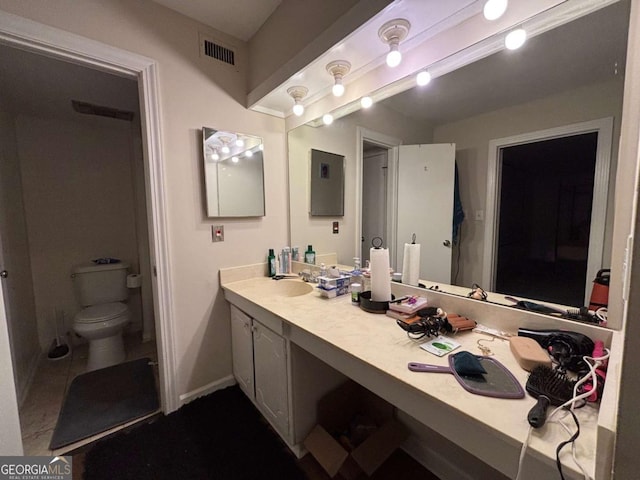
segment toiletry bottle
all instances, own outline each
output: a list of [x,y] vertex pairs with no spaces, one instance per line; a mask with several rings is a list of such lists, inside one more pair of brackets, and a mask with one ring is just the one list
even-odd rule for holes
[[276,260],[274,252],[274,249],[269,249],[268,260],[268,275],[271,277],[275,276],[277,271],[276,268]]
[[293,248],[292,246],[292,261],[300,261],[299,252],[299,248],[298,246],[294,246]]
[[306,263],[315,265],[316,260],[316,256],[315,251],[313,251],[312,245],[308,245],[308,248],[304,255],[304,262]]
[[281,260],[280,263],[280,273],[283,274],[287,274],[289,269],[288,264],[288,259],[289,253],[284,247],[281,251],[280,256]]
[[327,277],[327,269],[324,263],[321,263],[320,270],[320,276],[323,277]]
[[291,252],[290,247],[287,246],[283,248],[286,256],[286,270],[282,273],[289,274],[292,272],[291,257]]
[[352,296],[352,302],[358,305],[359,301],[359,295],[363,288],[364,280],[363,274],[361,270],[361,265],[359,257],[354,257],[354,269],[350,273],[350,289]]

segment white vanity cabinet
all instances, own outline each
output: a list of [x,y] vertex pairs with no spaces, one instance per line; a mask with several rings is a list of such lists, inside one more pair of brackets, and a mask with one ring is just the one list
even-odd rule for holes
[[252,318],[231,304],[231,324],[233,373],[241,388],[254,403],[265,417],[286,441],[290,440],[289,428],[290,424],[288,366],[288,344],[286,339],[257,320]]

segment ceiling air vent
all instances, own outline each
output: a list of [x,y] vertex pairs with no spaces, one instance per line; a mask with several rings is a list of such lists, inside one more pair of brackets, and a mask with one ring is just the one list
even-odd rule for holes
[[202,53],[206,56],[220,61],[230,65],[235,66],[235,51],[209,38],[201,37]]

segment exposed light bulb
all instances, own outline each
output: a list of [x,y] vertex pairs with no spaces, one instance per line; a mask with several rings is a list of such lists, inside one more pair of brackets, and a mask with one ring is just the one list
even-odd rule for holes
[[427,71],[422,71],[418,73],[416,77],[416,81],[417,85],[422,86],[424,86],[431,82],[431,74]]
[[239,159],[237,156],[233,156],[231,159],[233,163],[238,163]]
[[505,47],[510,50],[515,50],[521,47],[525,42],[527,38],[526,30],[522,29],[516,29],[507,34],[505,38]]
[[221,149],[222,153],[226,154],[230,153],[230,148],[226,145],[224,145]]
[[244,140],[240,138],[238,138],[235,143],[237,147],[243,147],[244,145]]
[[245,153],[245,157],[250,158],[253,156],[253,152],[251,150],[247,150]]
[[484,6],[483,11],[484,16],[486,19],[491,21],[499,18],[505,13],[508,4],[508,0],[487,0]]
[[214,161],[218,161],[220,158],[219,154],[216,152],[214,152],[211,156],[212,160]]
[[386,57],[386,62],[389,67],[393,68],[397,66],[401,63],[402,58],[402,54],[398,49],[398,44],[390,44],[391,49]]
[[334,84],[332,88],[332,92],[334,96],[339,97],[343,95],[345,91],[345,87],[344,86],[339,79],[336,79],[336,83]]
[[298,103],[295,103],[293,107],[293,113],[297,116],[301,116],[304,112],[304,107],[302,104]]
[[373,102],[372,98],[368,96],[364,96],[363,98],[362,96],[360,103],[361,103],[361,107],[365,109],[369,108],[372,106]]
[[323,115],[322,119],[324,124],[326,125],[330,125],[332,124],[334,119],[332,115],[328,113],[324,115]]
[[262,144],[260,144],[258,148],[259,148],[260,151],[263,151],[264,149],[264,145]]

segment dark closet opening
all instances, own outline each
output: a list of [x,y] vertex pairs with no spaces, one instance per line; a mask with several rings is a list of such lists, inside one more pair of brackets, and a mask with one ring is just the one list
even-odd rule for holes
[[574,306],[583,306],[585,290],[598,133],[594,132],[508,147],[501,149],[501,183],[496,278],[496,292]]

